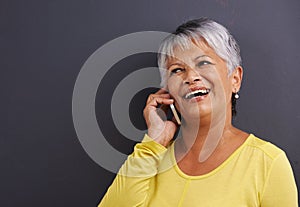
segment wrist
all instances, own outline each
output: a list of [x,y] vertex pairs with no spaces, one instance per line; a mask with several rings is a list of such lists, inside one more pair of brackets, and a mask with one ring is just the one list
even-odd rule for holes
[[152,132],[148,131],[148,135],[152,140],[161,145],[165,147],[169,144],[169,140],[165,137],[160,134],[161,135],[154,133],[150,133]]

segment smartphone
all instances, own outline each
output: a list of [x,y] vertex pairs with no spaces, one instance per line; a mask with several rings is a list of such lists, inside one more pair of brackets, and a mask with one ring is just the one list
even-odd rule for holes
[[175,104],[170,104],[170,107],[176,121],[178,125],[181,125],[181,122],[178,114],[174,105]]

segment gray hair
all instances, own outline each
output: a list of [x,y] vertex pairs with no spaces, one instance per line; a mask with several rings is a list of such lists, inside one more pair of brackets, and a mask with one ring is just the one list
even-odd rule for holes
[[166,63],[169,57],[174,55],[174,47],[178,46],[182,49],[188,49],[194,40],[199,41],[202,37],[206,42],[216,53],[221,58],[226,61],[229,74],[230,75],[237,66],[241,65],[241,61],[240,50],[238,45],[236,41],[226,28],[220,24],[210,19],[206,18],[201,18],[199,19],[191,20],[179,26],[174,33],[170,34],[167,38],[163,40],[158,51],[158,65],[160,69],[161,79],[161,86],[164,87],[166,86]]

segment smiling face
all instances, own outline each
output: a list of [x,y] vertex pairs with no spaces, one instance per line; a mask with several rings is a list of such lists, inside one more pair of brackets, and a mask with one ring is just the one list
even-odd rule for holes
[[192,119],[199,119],[200,114],[201,119],[208,116],[209,117],[214,114],[213,118],[222,117],[225,115],[231,114],[231,98],[232,92],[237,92],[239,89],[242,76],[242,71],[241,67],[236,68],[231,75],[228,75],[228,70],[226,62],[217,55],[213,49],[208,46],[204,40],[202,40],[191,43],[189,48],[184,50],[178,47],[174,47],[174,57],[168,59],[167,64],[167,88],[172,97],[175,99],[176,106],[185,120]]

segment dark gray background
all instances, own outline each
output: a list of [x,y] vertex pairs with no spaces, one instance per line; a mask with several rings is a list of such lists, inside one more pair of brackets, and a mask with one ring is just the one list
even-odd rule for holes
[[[286,151],[294,170],[296,181],[300,181],[299,149],[300,143],[300,114],[299,110],[300,102],[299,90],[300,86],[300,54],[299,50],[300,24],[300,0],[254,0],[250,1],[232,0],[181,0],[152,1],[134,0],[129,1],[63,0],[28,0],[24,1],[0,0],[0,69],[1,113],[0,161],[1,165],[0,178],[0,206],[96,206],[114,177],[114,174],[102,168],[92,161],[82,148],[77,138],[72,121],[72,93],[76,78],[83,64],[94,51],[108,41],[125,34],[147,30],[172,31],[180,24],[189,19],[204,16],[210,17],[227,26],[239,42],[242,52],[244,72],[244,80],[238,103],[238,115],[235,121],[237,126],[260,137],[270,141]],[[155,66],[155,54],[141,54],[127,58],[116,65],[102,82],[98,90],[96,111],[100,127],[104,128],[111,143],[115,148],[129,154],[134,143],[125,139],[116,130],[111,120],[109,109],[111,94],[116,84],[128,73],[142,67]],[[130,105],[137,108],[137,112],[130,110],[132,120],[138,127],[143,128],[141,114],[145,93],[140,92]]]

